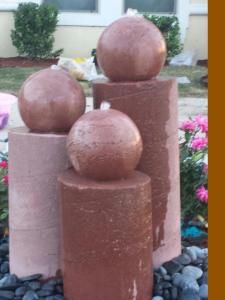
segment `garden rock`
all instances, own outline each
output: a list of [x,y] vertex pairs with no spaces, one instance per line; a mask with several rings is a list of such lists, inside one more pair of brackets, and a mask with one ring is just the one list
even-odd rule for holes
[[176,261],[180,264],[184,265],[188,265],[190,264],[192,260],[191,260],[190,256],[184,253],[182,254],[176,258],[175,257],[175,261]]
[[51,284],[47,283],[42,286],[42,290],[44,290],[51,291],[51,293],[54,289],[54,286]]
[[[183,248],[183,253],[179,256],[155,270],[154,273],[154,288],[152,300],[204,300],[208,299],[208,249],[200,249],[199,247],[191,246],[193,247]],[[0,274],[0,300],[64,300],[63,289],[63,281],[61,278],[47,280],[49,281],[42,282],[42,274],[36,274],[28,276],[19,279],[15,274]],[[8,240],[4,238],[4,243],[0,239],[0,248],[3,244],[5,250],[4,254],[0,250],[0,265],[7,263],[8,265]]]
[[186,248],[185,251],[190,257],[192,262],[196,261],[197,259],[197,255],[196,250],[195,250],[190,247],[191,248]]
[[42,274],[36,274],[32,275],[20,278],[20,281],[25,282],[26,281],[30,281],[39,280],[42,276]]
[[197,280],[201,278],[203,274],[203,272],[200,268],[192,266],[187,266],[182,270],[182,274],[187,275]]
[[56,287],[56,292],[59,294],[63,294],[63,290],[62,286],[58,285]]
[[173,285],[178,287],[181,286],[182,279],[182,275],[179,273],[175,273],[172,278],[173,278]]
[[9,271],[9,262],[6,261],[2,263],[0,267],[0,272],[4,274],[8,273]]
[[173,283],[174,285],[182,289],[191,289],[197,292],[199,291],[199,286],[196,280],[192,277],[185,275],[179,274],[174,278]]
[[173,278],[169,275],[164,275],[163,278],[164,281],[171,281],[172,279]]
[[162,276],[165,275],[167,275],[167,270],[162,266],[161,266],[158,271]]
[[20,297],[24,296],[27,291],[27,287],[26,286],[22,286],[18,288],[17,288],[15,292],[16,297],[17,296],[21,296]]
[[39,298],[37,294],[33,291],[29,290],[31,291],[27,291],[22,299],[25,300],[38,300]]
[[167,271],[170,275],[172,275],[178,272],[182,269],[182,265],[177,262],[174,260],[172,260],[172,261],[164,263],[163,266]]
[[204,284],[208,284],[208,271],[206,271],[205,273],[204,271],[202,278],[200,278],[199,283],[200,285]]
[[6,288],[11,289],[11,288],[13,289],[17,287],[18,287],[18,279],[15,274],[11,275],[7,274],[9,275],[5,275],[0,281],[0,288],[1,290]]
[[55,296],[54,300],[64,300],[64,297],[61,295],[55,295]]
[[171,290],[171,299],[174,300],[178,299],[178,289],[175,287],[174,286]]
[[196,258],[195,260],[197,260],[197,258],[202,259],[204,259],[208,257],[208,250],[207,248],[203,249],[200,248],[195,246],[190,246],[192,247],[189,247],[186,249],[188,253],[192,253],[193,256],[193,253]]
[[163,293],[163,296],[164,300],[171,300],[171,296],[169,290],[167,289],[165,289]]
[[42,290],[44,289],[37,291],[38,296],[43,297],[51,296],[52,294],[52,290]]
[[9,247],[8,243],[4,243],[0,245],[0,255],[1,257],[7,255],[9,252]]
[[200,286],[199,295],[201,299],[208,299],[208,284],[204,284]]
[[10,291],[0,291],[0,299],[13,299],[14,297],[14,292]]
[[179,300],[201,300],[200,298],[196,292],[190,289],[187,289],[183,290],[180,296]]
[[31,289],[35,291],[40,289],[41,287],[41,283],[38,281],[31,281],[33,282],[29,282],[28,285]]

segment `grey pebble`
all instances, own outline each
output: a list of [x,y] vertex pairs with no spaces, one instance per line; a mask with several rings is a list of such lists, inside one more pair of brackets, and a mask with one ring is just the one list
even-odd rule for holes
[[179,300],[201,300],[199,296],[196,292],[191,289],[187,289],[183,290],[180,296]]
[[187,266],[182,270],[182,274],[185,275],[187,275],[195,279],[196,280],[200,279],[202,277],[203,273],[203,272],[200,268],[193,266]]
[[201,284],[199,291],[199,295],[201,299],[208,299],[208,285],[207,284],[203,284],[202,286]]

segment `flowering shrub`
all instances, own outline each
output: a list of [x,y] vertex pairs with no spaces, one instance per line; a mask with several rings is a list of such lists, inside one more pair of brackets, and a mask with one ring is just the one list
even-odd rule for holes
[[[8,138],[3,138],[5,139],[0,139],[0,143],[2,151],[0,151],[0,228],[2,227],[1,225],[3,225],[3,227],[7,227],[8,219]],[[7,127],[9,120],[10,116],[11,108],[12,105],[17,102],[17,98],[13,95],[5,93],[0,93],[0,130],[4,129]]]
[[0,167],[0,222],[3,223],[7,223],[8,217],[8,164],[7,155],[3,154],[1,154]]
[[208,118],[200,115],[199,115],[194,118],[185,121],[181,124],[180,128],[184,133],[184,139],[180,145],[180,161],[181,183],[181,194],[182,218],[193,217],[199,214],[203,216],[203,217],[207,217],[208,201],[208,165],[207,161],[208,149]]

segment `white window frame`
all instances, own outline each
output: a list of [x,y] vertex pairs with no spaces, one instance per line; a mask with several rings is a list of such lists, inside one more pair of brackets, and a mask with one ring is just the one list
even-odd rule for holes
[[[124,0],[98,0],[98,12],[60,12],[59,17],[59,26],[73,26],[96,27],[103,27],[107,26],[112,22],[124,15]],[[175,14],[178,18],[180,23],[181,33],[181,42],[184,42],[189,22],[189,16],[193,14],[207,14],[207,5],[201,4],[191,4],[189,0],[176,0],[176,12]],[[0,10],[15,10],[20,2],[30,2],[31,0],[8,0],[7,3],[3,0],[0,0]],[[43,2],[43,0],[32,0],[34,2],[39,4]]]
[[[107,26],[114,21],[124,15],[124,0],[112,0],[114,1],[99,0],[98,8],[98,12],[94,13],[76,12],[61,12],[59,15],[59,25],[66,26],[84,26],[99,27],[103,27]],[[184,42],[188,25],[190,9],[190,5],[189,0],[177,0],[176,7],[176,11],[175,16],[176,14],[180,22],[181,32],[181,41]]]

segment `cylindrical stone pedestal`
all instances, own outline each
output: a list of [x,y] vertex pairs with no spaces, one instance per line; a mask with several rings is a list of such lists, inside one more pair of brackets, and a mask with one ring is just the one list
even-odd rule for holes
[[9,176],[10,180],[9,191],[9,216],[10,238],[10,271],[20,276],[25,276],[37,273],[41,273],[45,278],[55,276],[60,269],[60,233],[58,196],[57,187],[57,175],[71,166],[68,160],[66,149],[66,134],[44,134],[32,133],[26,128],[16,128],[9,131]]
[[151,300],[153,270],[152,265],[152,245],[150,179],[146,174],[135,172],[128,178],[118,181],[98,182],[78,176],[73,170],[69,170],[59,177],[60,187],[60,196],[62,219],[64,254],[64,292],[67,300],[135,300]]
[[153,227],[153,236],[154,248],[153,259],[154,267],[156,267],[180,254],[181,250],[180,221],[180,193],[179,170],[178,119],[177,84],[175,79],[148,80],[150,81],[123,83],[116,83],[105,81],[94,82],[94,107],[98,108],[103,100],[110,102],[112,108],[117,109],[125,113],[133,119],[140,131],[143,140],[144,150],[138,169],[151,177],[152,183]]

